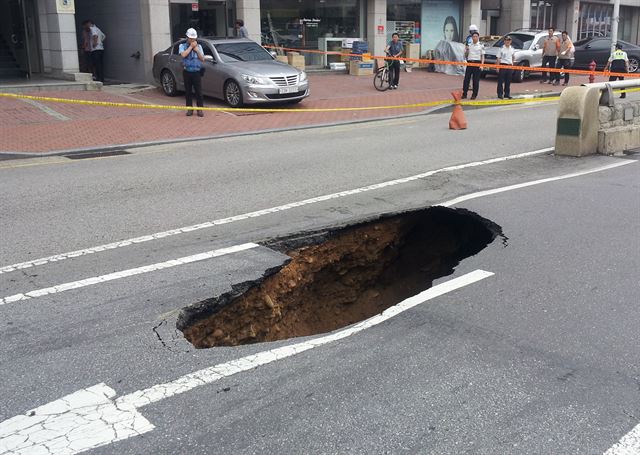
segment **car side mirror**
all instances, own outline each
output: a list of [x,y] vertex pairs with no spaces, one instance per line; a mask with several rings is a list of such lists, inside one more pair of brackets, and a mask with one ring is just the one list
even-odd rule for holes
[[205,55],[204,58],[205,62],[215,63],[213,56],[209,55]]
[[269,51],[270,55],[275,59],[277,57],[277,53],[276,52],[272,50],[273,51]]
[[591,47],[591,45],[589,44],[585,46],[586,49],[590,49]]
[[540,48],[538,44],[535,44],[533,50],[536,51],[540,49],[538,48]]

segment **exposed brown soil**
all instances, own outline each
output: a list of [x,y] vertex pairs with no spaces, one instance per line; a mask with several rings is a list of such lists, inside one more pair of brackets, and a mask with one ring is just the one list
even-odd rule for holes
[[501,233],[499,226],[468,211],[435,207],[321,233],[313,233],[274,242],[269,246],[278,249],[285,249],[292,244],[297,246],[286,252],[292,259],[278,270],[267,272],[268,276],[258,282],[241,285],[232,292],[202,303],[197,310],[186,308],[179,317],[178,327],[192,344],[199,348],[234,345],[277,340],[328,332],[373,316],[404,299],[430,287],[434,279],[450,274],[461,259],[477,253]]

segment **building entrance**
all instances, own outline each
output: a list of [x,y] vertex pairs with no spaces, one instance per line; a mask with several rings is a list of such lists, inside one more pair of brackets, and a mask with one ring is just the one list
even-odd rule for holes
[[35,0],[5,0],[0,3],[0,78],[4,79],[21,78],[30,78],[32,74],[41,72],[41,65],[36,7]]

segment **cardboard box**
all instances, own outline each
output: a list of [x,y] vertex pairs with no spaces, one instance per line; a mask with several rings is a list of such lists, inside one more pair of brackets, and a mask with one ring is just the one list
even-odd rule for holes
[[[347,55],[341,55],[340,57],[340,61],[343,62],[348,62],[350,61],[350,57]],[[351,48],[344,48],[344,46],[341,50],[342,54],[350,54],[352,50]]]
[[288,64],[298,69],[303,70],[305,69],[305,58],[304,56],[299,54],[295,55],[292,55],[288,54]]
[[407,58],[415,59],[419,59],[420,57],[420,44],[412,43],[410,43],[405,46],[405,53]]
[[357,76],[366,76],[373,75],[374,64],[373,62],[351,61],[349,68],[349,74]]
[[287,64],[289,63],[288,58],[288,56],[284,55],[277,55],[276,58],[277,61],[282,62]]

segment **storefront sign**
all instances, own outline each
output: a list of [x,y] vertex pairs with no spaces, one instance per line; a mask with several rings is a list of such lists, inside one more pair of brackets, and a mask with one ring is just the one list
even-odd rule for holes
[[75,7],[74,0],[56,0],[56,9],[58,14],[65,14],[63,13],[74,14],[75,12]]
[[199,11],[199,3],[192,3],[191,5],[191,9],[194,13],[195,12]]
[[320,21],[321,23],[321,19],[313,18],[304,18],[300,20],[300,23],[307,27],[308,28],[318,28]]

